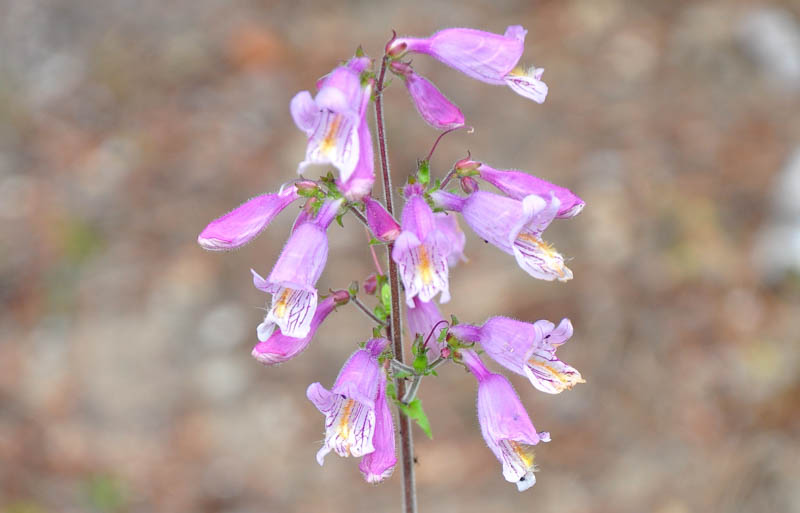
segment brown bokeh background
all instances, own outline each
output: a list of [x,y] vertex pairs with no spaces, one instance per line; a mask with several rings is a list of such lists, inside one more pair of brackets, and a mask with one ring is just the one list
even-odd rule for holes
[[[415,65],[461,106],[474,131],[445,138],[432,163],[438,177],[467,152],[497,168],[521,168],[573,189],[588,202],[580,217],[552,224],[546,235],[568,257],[576,278],[567,284],[539,282],[524,274],[510,257],[468,235],[468,262],[451,272],[452,300],[442,311],[476,323],[499,313],[527,320],[572,318],[576,335],[558,354],[581,371],[588,382],[556,397],[537,392],[520,376],[511,376],[538,429],[551,431],[553,440],[537,450],[538,484],[522,495],[504,480],[476,425],[474,379],[453,365],[423,384],[421,392],[433,427],[434,441],[417,432],[419,503],[425,512],[800,512],[800,281],[800,37],[800,6],[797,2],[572,0],[568,1],[352,2],[173,0],[0,0],[0,500],[3,513],[74,512],[289,512],[399,511],[399,473],[380,486],[363,484],[355,461],[329,456],[323,469],[313,460],[323,433],[322,418],[304,395],[313,380],[330,387],[342,361],[369,333],[369,323],[351,306],[331,317],[306,353],[279,368],[262,368],[249,355],[267,298],[251,286],[249,267],[267,274],[284,241],[293,216],[286,212],[257,241],[231,254],[204,253],[194,240],[206,223],[246,199],[292,178],[306,142],[289,118],[288,101],[361,45],[376,58],[393,27],[403,34],[426,35],[446,26],[469,26],[501,33],[511,23],[529,29],[524,62],[544,67],[551,94],[541,107],[502,88],[476,82],[425,57],[415,57]],[[387,91],[390,154],[398,183],[437,136],[416,115],[398,82]],[[346,218],[345,229],[331,228],[331,256],[319,288],[343,287],[371,271],[362,227]]]

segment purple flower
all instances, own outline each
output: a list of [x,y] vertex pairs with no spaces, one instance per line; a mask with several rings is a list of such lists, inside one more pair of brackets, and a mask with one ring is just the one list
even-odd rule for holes
[[[313,100],[308,91],[302,91],[293,98],[290,105],[291,113],[296,125],[309,137],[305,159],[298,166],[299,174],[310,164],[331,164],[339,169],[341,183],[347,183],[361,160],[363,166],[371,165],[372,144],[368,129],[364,121],[372,85],[370,81],[362,84],[361,73],[370,63],[367,57],[352,58],[348,63],[335,69],[319,82],[319,91]],[[368,153],[361,148],[364,143],[370,146]]]
[[[347,180],[337,179],[336,184],[343,195],[350,201],[357,201],[370,194],[375,180],[373,145],[366,116],[362,116],[358,129],[359,151],[359,158],[355,168],[350,176]],[[364,102],[369,102],[369,93],[364,96]],[[366,111],[366,105],[363,110]]]
[[444,191],[436,191],[431,194],[437,205],[446,209],[460,212],[469,226],[484,240],[496,246],[503,251],[514,256],[521,268],[536,278],[551,281],[555,279],[566,282],[572,278],[572,271],[565,266],[563,257],[551,246],[541,239],[541,235],[559,211],[560,202],[554,195],[547,201],[537,195],[526,196],[522,201],[479,190],[464,198]]
[[391,70],[400,76],[403,80],[411,97],[412,102],[423,119],[432,127],[439,130],[448,130],[464,126],[464,116],[460,109],[442,94],[436,86],[423,77],[417,74],[408,64],[393,60],[391,64]]
[[526,376],[534,387],[546,393],[557,394],[584,381],[577,370],[561,361],[555,355],[556,349],[572,336],[572,325],[568,319],[563,319],[557,328],[550,321],[542,320],[532,324],[500,316],[488,319],[481,327],[464,324],[453,326],[449,332],[459,339],[472,342],[479,342],[488,355],[504,367],[518,374]]
[[535,484],[533,446],[542,441],[546,442],[550,440],[549,432],[537,433],[524,407],[509,381],[504,376],[489,372],[476,354],[470,350],[460,352],[464,363],[478,380],[478,396],[477,405],[479,422],[484,439],[503,467],[503,476],[507,481],[516,483],[519,491],[524,491]]
[[408,51],[430,55],[445,64],[473,78],[490,84],[507,85],[515,92],[539,103],[544,102],[548,89],[541,79],[543,68],[531,68],[525,72],[518,64],[524,49],[524,41],[527,31],[520,26],[509,26],[504,35],[464,28],[455,28],[442,30],[427,38],[397,38],[390,45],[388,49],[389,54],[396,58]]
[[429,359],[435,359],[441,356],[441,349],[444,344],[439,344],[438,337],[441,332],[445,327],[442,316],[435,302],[422,302],[418,296],[413,299],[414,305],[406,310],[408,329],[413,338],[419,335],[428,340],[428,355]]
[[[325,417],[326,434],[324,444],[317,454],[318,464],[323,465],[325,455],[332,450],[342,457],[354,456],[359,457],[376,451],[373,438],[376,426],[376,409],[383,373],[377,358],[390,341],[383,339],[373,339],[367,342],[365,349],[358,349],[343,366],[332,389],[328,391],[319,383],[312,383],[307,390],[307,397]],[[385,376],[383,379],[385,392]]]
[[434,213],[436,226],[445,236],[450,241],[450,251],[447,258],[449,266],[454,267],[460,262],[468,262],[463,252],[465,246],[466,238],[458,223],[457,216],[443,212]]
[[386,242],[391,242],[397,239],[401,232],[401,227],[388,211],[384,207],[380,202],[376,201],[369,197],[364,198],[367,223],[373,235],[379,240]]
[[230,212],[211,222],[198,236],[198,243],[205,249],[214,251],[235,249],[247,243],[259,234],[282,210],[299,197],[295,185],[283,187],[277,194],[264,194],[251,199]]
[[583,200],[566,188],[555,185],[542,179],[521,171],[513,170],[497,170],[482,163],[477,169],[482,179],[493,185],[512,198],[520,200],[533,193],[548,201],[552,193],[561,202],[556,218],[567,218],[575,216],[581,212],[585,204]]
[[284,335],[279,329],[274,331],[261,341],[261,335],[271,329],[262,323],[257,330],[260,342],[254,346],[251,354],[256,360],[265,365],[275,365],[290,360],[305,350],[309,344],[319,326],[338,305],[343,304],[342,299],[332,295],[318,304],[311,321],[308,333],[304,337],[295,338]]
[[450,252],[450,241],[436,226],[434,215],[422,195],[422,188],[418,185],[412,185],[405,188],[407,200],[403,210],[401,222],[402,232],[394,243],[392,258],[397,263],[402,281],[405,288],[406,301],[409,307],[414,307],[413,298],[419,296],[422,301],[431,301],[436,294],[441,292],[440,302],[444,303],[450,300],[449,290],[447,258]]
[[272,305],[258,331],[258,340],[267,340],[277,324],[282,334],[288,337],[299,338],[308,336],[317,303],[317,292],[315,285],[321,274],[326,262],[328,250],[326,230],[344,200],[327,200],[313,220],[303,215],[304,222],[296,224],[274,267],[266,280],[252,270],[255,287],[271,294],[273,298]]
[[387,379],[384,373],[380,371],[377,396],[375,400],[375,424],[372,442],[374,451],[365,455],[361,461],[359,467],[366,481],[370,483],[377,483],[390,476],[394,469],[397,459],[395,453],[395,437],[392,412],[387,399],[386,390]]

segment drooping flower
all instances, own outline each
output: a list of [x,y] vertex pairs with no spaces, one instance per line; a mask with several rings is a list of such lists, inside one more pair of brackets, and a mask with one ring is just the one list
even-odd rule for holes
[[420,115],[429,125],[438,130],[449,130],[464,126],[464,116],[460,109],[447,98],[436,86],[413,70],[410,65],[397,61],[393,61],[390,66],[391,70],[402,78],[411,97],[412,102]]
[[441,292],[440,302],[444,303],[450,300],[447,258],[450,252],[450,240],[437,228],[433,213],[422,195],[423,191],[422,187],[417,184],[405,187],[406,200],[401,219],[402,232],[395,242],[391,257],[398,265],[398,269],[405,288],[406,301],[409,307],[414,307],[413,298],[419,296],[422,301],[431,301],[436,294]]
[[441,332],[447,325],[442,322],[443,318],[435,302],[434,301],[426,302],[420,300],[418,296],[413,299],[414,307],[406,309],[407,322],[410,335],[414,338],[420,334],[427,341],[428,355],[429,359],[435,359],[441,356],[441,351],[443,344],[438,343],[438,338]]
[[535,194],[546,200],[550,198],[551,194],[558,198],[560,205],[556,218],[572,218],[581,212],[585,204],[583,200],[568,189],[556,185],[542,179],[518,170],[498,170],[481,163],[477,169],[480,178],[490,183],[513,199],[521,200],[528,195]]
[[520,26],[509,26],[503,35],[466,28],[452,28],[439,31],[428,38],[397,38],[388,45],[387,53],[396,58],[407,52],[427,54],[447,65],[473,78],[490,84],[507,85],[516,93],[540,103],[544,102],[548,90],[547,86],[541,79],[544,70],[540,68],[531,68],[526,71],[518,64],[524,50],[524,41],[527,31]]
[[504,477],[507,481],[515,483],[519,491],[523,491],[535,485],[533,446],[542,441],[546,442],[550,440],[549,432],[537,433],[525,409],[511,384],[504,376],[489,372],[476,354],[470,350],[461,351],[463,362],[478,380],[478,397],[477,404],[478,416],[482,434],[488,446],[502,464]]
[[436,226],[445,236],[450,241],[450,251],[447,258],[448,265],[452,267],[456,266],[460,262],[467,262],[467,259],[463,253],[466,241],[466,236],[459,226],[456,216],[443,212],[434,213]]
[[272,294],[272,305],[258,331],[258,340],[267,340],[277,324],[282,334],[288,337],[299,338],[308,336],[317,303],[317,291],[315,285],[321,274],[327,260],[328,246],[326,231],[342,203],[342,199],[325,201],[313,219],[303,214],[304,222],[296,224],[274,267],[266,280],[253,270],[254,284],[258,289]]
[[390,341],[383,339],[373,339],[368,341],[364,349],[357,350],[343,366],[331,390],[327,390],[319,383],[312,383],[307,390],[307,397],[325,417],[325,440],[316,457],[321,466],[324,462],[324,457],[332,450],[342,457],[361,457],[376,450],[374,436],[376,425],[376,404],[381,386],[381,376],[383,372],[378,362],[378,357]]
[[496,246],[503,251],[514,256],[520,267],[534,277],[550,281],[554,280],[567,281],[573,277],[572,272],[564,263],[563,256],[541,238],[543,232],[555,217],[560,207],[560,202],[553,194],[548,201],[534,194],[527,196],[521,201],[479,190],[466,197],[462,197],[443,191],[436,191],[430,194],[437,205],[448,210],[460,212],[469,226],[484,240]]
[[397,239],[401,232],[401,226],[384,207],[381,203],[369,197],[364,198],[366,219],[371,232],[379,240],[385,242],[391,242]]
[[211,222],[198,236],[198,242],[204,249],[216,251],[235,249],[247,243],[263,231],[276,216],[299,196],[295,185],[289,185],[282,188],[278,193],[261,195],[249,200],[230,212]]
[[265,339],[261,340],[261,335],[272,328],[262,325],[258,326],[259,343],[255,345],[251,353],[256,360],[265,365],[274,365],[282,363],[291,359],[298,355],[306,349],[319,326],[336,307],[346,303],[350,295],[345,291],[338,291],[325,299],[317,305],[316,310],[312,318],[309,331],[304,337],[295,338],[284,335],[279,329],[273,331]]
[[384,372],[379,372],[378,392],[375,401],[375,426],[372,440],[374,451],[365,455],[359,464],[359,468],[368,483],[378,483],[392,474],[397,460],[395,452],[395,437],[392,412],[389,406],[386,390],[387,380]]
[[481,326],[461,324],[451,327],[449,332],[456,337],[466,341],[479,342],[488,355],[504,367],[518,374],[526,376],[534,387],[546,393],[555,394],[571,388],[576,384],[585,382],[577,370],[561,361],[555,355],[556,349],[572,336],[572,325],[568,319],[563,319],[557,328],[549,321],[541,320],[532,324],[499,316],[490,318]]
[[[346,64],[335,69],[319,82],[319,91],[313,99],[308,91],[302,91],[293,98],[290,105],[291,113],[296,125],[309,136],[305,159],[297,166],[300,174],[310,164],[331,164],[338,168],[341,182],[346,184],[361,160],[364,167],[372,165],[370,130],[363,124],[372,84],[370,80],[362,84],[361,73],[369,64],[369,59],[365,57],[355,57]],[[369,160],[361,148],[362,144],[369,144]]]

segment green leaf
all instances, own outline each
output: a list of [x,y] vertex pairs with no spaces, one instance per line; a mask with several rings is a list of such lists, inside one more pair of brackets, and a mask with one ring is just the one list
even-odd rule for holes
[[373,312],[377,318],[383,322],[387,320],[388,315],[386,310],[383,306],[383,305],[378,304],[375,308]]
[[417,374],[424,374],[428,366],[428,359],[425,350],[420,350],[416,356],[412,364],[414,369]]
[[406,415],[417,423],[418,425],[429,438],[433,439],[432,433],[429,421],[423,409],[420,397],[416,398],[407,405],[401,405],[401,408]]
[[343,227],[343,221],[342,221],[344,214],[338,214],[335,219],[337,223],[341,227]]
[[372,336],[372,338],[382,338],[383,336],[383,334],[381,330],[381,327],[375,326],[377,327],[373,327]]
[[384,283],[381,287],[381,299],[383,307],[387,312],[392,310],[391,288],[388,283]]
[[419,162],[418,169],[418,175],[420,183],[425,186],[429,185],[430,179],[430,166],[428,160],[423,160]]
[[374,237],[372,237],[369,242],[368,244],[371,245],[377,245],[384,244],[383,242]]

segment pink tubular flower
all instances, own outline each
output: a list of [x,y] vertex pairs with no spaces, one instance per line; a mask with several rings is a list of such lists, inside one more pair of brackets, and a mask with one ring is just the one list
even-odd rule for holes
[[367,223],[373,235],[379,240],[385,242],[391,242],[397,239],[401,232],[401,227],[388,211],[384,207],[380,202],[376,201],[369,197],[364,198]]
[[463,252],[465,246],[466,238],[458,223],[456,216],[443,212],[434,213],[436,226],[445,236],[450,242],[450,251],[447,258],[449,266],[454,267],[460,262],[468,261]]
[[[365,57],[352,58],[347,64],[335,69],[319,82],[320,90],[313,99],[308,91],[302,91],[293,98],[290,105],[291,113],[296,125],[309,137],[305,159],[298,166],[299,174],[310,164],[331,164],[339,169],[341,183],[347,183],[361,160],[363,166],[372,166],[372,157],[371,140],[367,126],[364,122],[371,89],[371,82],[362,85],[361,73],[369,64],[369,59]],[[369,144],[368,153],[361,148],[361,144]]]
[[532,324],[500,316],[488,319],[481,327],[464,324],[453,326],[450,331],[456,338],[472,342],[479,342],[488,355],[504,367],[518,374],[526,376],[534,387],[541,391],[552,394],[556,394],[571,388],[576,384],[585,382],[577,370],[561,361],[555,355],[556,349],[572,336],[572,325],[568,319],[563,319],[557,328],[550,321],[542,320]]
[[[307,390],[307,397],[325,417],[326,434],[324,444],[317,454],[317,461],[321,466],[324,462],[324,457],[332,450],[342,457],[354,456],[359,457],[376,451],[374,436],[376,425],[376,404],[381,386],[383,372],[378,363],[378,357],[390,341],[384,339],[373,339],[368,341],[364,349],[357,350],[343,366],[332,389],[328,391],[319,383],[312,383]],[[385,394],[385,375],[383,378]]]
[[541,235],[557,214],[561,202],[553,195],[548,202],[536,195],[526,196],[522,201],[479,190],[464,198],[444,191],[436,191],[431,194],[437,205],[448,210],[460,212],[469,226],[483,239],[509,254],[513,254],[519,266],[533,277],[549,281],[555,280],[568,281],[573,277],[572,272],[564,263],[563,257],[551,246],[541,239]]
[[391,257],[398,264],[399,272],[405,288],[406,301],[409,307],[414,307],[413,298],[418,295],[423,302],[431,301],[436,294],[441,292],[440,302],[444,303],[450,300],[447,258],[450,252],[450,240],[436,227],[433,212],[422,196],[422,188],[418,185],[406,186],[405,192],[407,200],[403,210],[401,222],[402,232],[395,242]]
[[534,474],[534,453],[532,447],[542,441],[547,442],[551,439],[547,432],[537,433],[524,407],[509,381],[504,376],[489,372],[476,354],[470,350],[463,350],[462,354],[463,362],[478,380],[478,398],[477,402],[478,416],[482,434],[487,444],[502,465],[504,478],[510,482],[516,483],[519,491],[523,491],[533,486],[536,481]]
[[419,335],[428,340],[427,346],[429,359],[435,359],[441,356],[441,346],[438,341],[438,336],[445,327],[442,316],[435,302],[423,302],[417,297],[413,298],[414,306],[406,310],[408,328],[410,335],[414,338]]
[[464,116],[460,109],[442,94],[437,87],[425,78],[415,73],[410,65],[394,60],[391,64],[391,70],[402,78],[411,97],[412,102],[423,119],[432,127],[439,130],[448,130],[464,126]]
[[568,189],[558,186],[539,178],[518,170],[498,170],[482,164],[477,168],[480,178],[493,185],[512,198],[520,200],[529,195],[535,194],[546,200],[553,194],[561,202],[556,218],[566,218],[573,217],[580,213],[585,205],[584,201]]
[[548,90],[547,86],[541,79],[544,70],[540,68],[531,68],[525,72],[518,64],[524,49],[524,41],[527,31],[520,26],[509,26],[504,35],[464,28],[455,28],[442,30],[427,38],[396,38],[387,49],[389,54],[396,57],[406,52],[420,53],[429,55],[449,66],[473,78],[490,84],[501,85],[508,85],[513,91],[538,103],[544,103]]
[[[338,305],[344,304],[333,295],[319,303],[311,321],[309,331],[304,337],[295,338],[284,335],[279,329],[274,331],[265,339],[254,346],[251,355],[258,361],[264,365],[274,365],[282,363],[291,359],[298,355],[306,349],[319,326]],[[258,331],[259,336],[265,331],[260,325]]]
[[269,225],[272,220],[286,207],[299,197],[295,185],[283,187],[277,194],[264,194],[251,199],[241,205],[230,212],[211,222],[198,236],[198,242],[204,249],[216,251],[235,249],[245,244],[254,238]]
[[378,392],[375,401],[375,425],[372,442],[375,450],[362,458],[359,468],[368,483],[378,483],[392,474],[397,460],[395,453],[395,437],[392,413],[387,399],[386,390],[387,380],[384,372],[379,372]]
[[313,317],[317,304],[317,292],[315,285],[321,274],[327,260],[328,246],[326,231],[344,200],[327,200],[314,219],[308,219],[296,225],[269,276],[266,280],[253,270],[255,287],[273,295],[272,305],[263,322],[258,328],[258,338],[263,341],[267,340],[277,324],[284,336],[295,338],[305,337],[309,334]]

